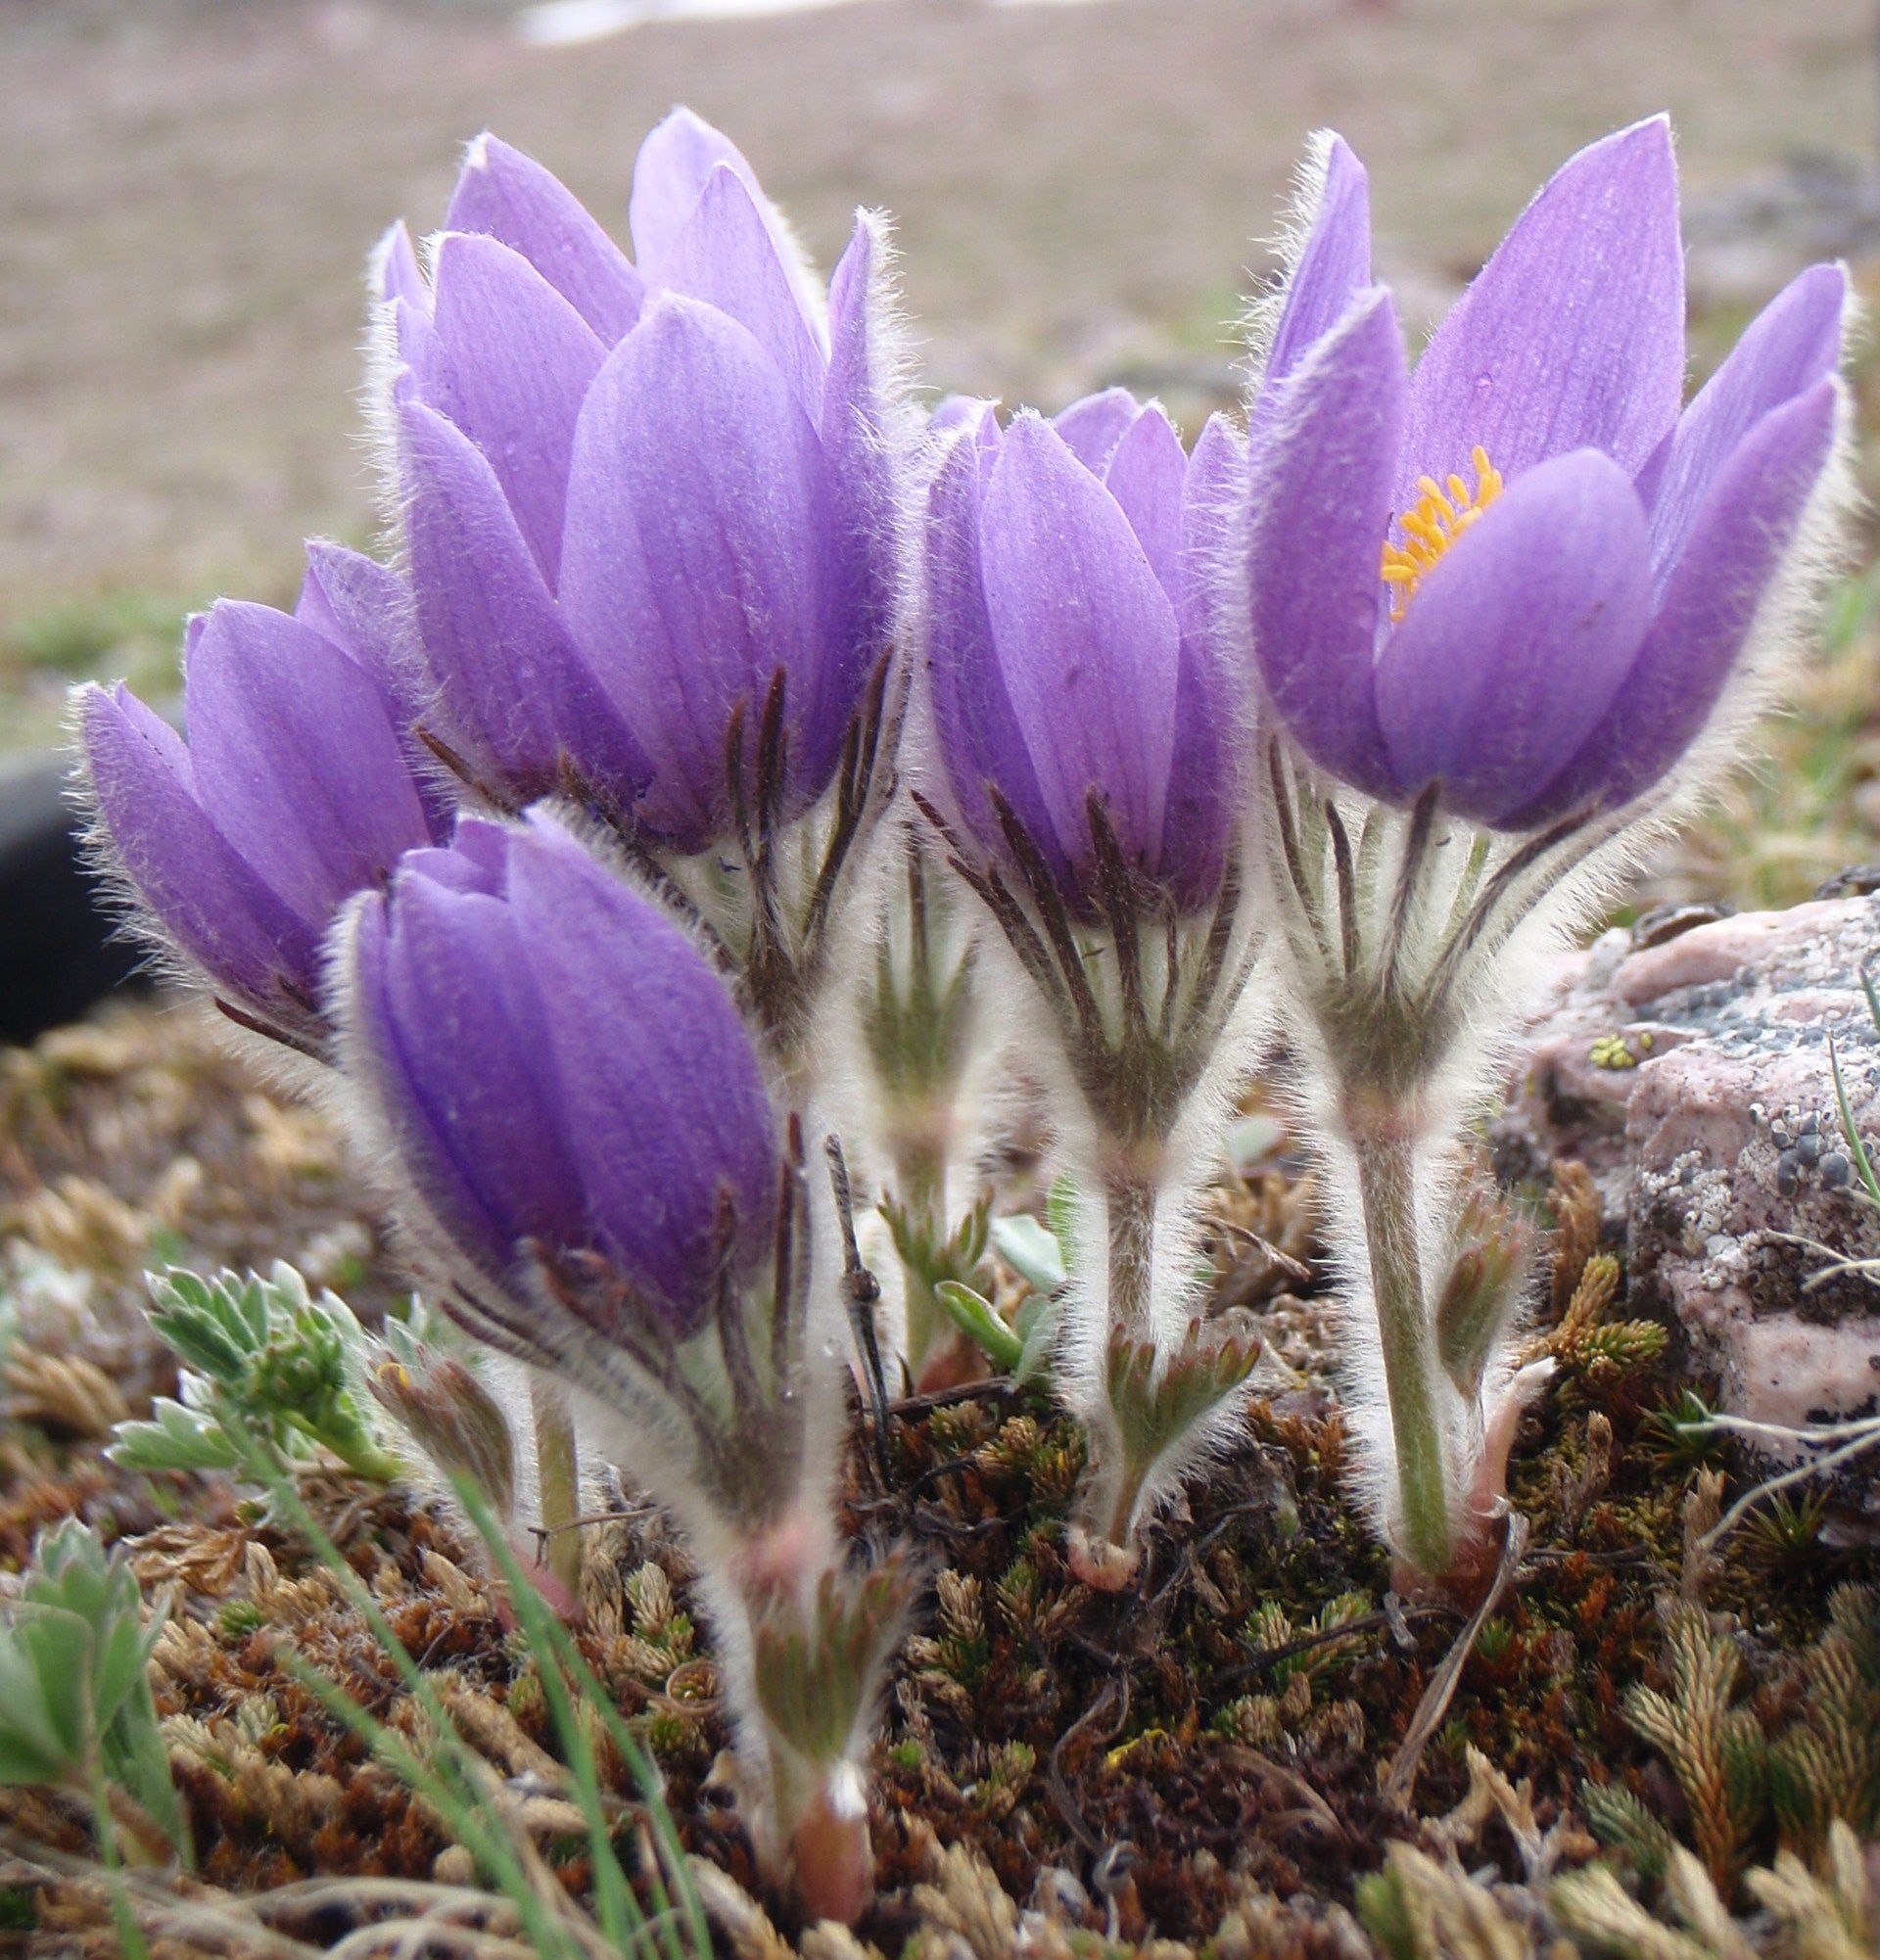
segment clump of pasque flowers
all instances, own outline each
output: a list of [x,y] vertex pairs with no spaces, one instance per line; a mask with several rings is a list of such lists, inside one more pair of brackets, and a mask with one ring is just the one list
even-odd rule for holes
[[[1049,1375],[1090,1445],[1066,1554],[1093,1586],[1137,1583],[1146,1522],[1200,1459],[1236,1433],[1255,1341],[1208,1311],[1201,1212],[1236,1097],[1268,1054],[1323,1165],[1345,1295],[1346,1398],[1366,1446],[1365,1495],[1405,1581],[1469,1590],[1495,1559],[1508,1444],[1535,1375],[1514,1363],[1530,1242],[1470,1150],[1528,968],[1718,766],[1770,685],[1837,504],[1842,274],[1816,267],[1778,299],[1686,409],[1675,178],[1663,123],[1621,132],[1565,166],[1410,369],[1389,294],[1371,284],[1363,170],[1336,139],[1319,146],[1290,275],[1267,308],[1245,432],[1214,419],[1188,453],[1161,410],[1110,390],[1047,420],[953,400],[917,429],[900,373],[884,228],[865,213],[825,293],[741,156],[683,111],[646,139],[634,176],[631,259],[550,174],[491,137],[474,144],[441,231],[419,247],[396,226],[375,256],[370,396],[387,495],[382,558],[314,543],[294,614],[223,601],[188,630],[183,734],[123,690],[81,689],[75,714],[99,850],[148,931],[242,1034],[335,1106],[383,1183],[413,1276],[471,1339],[506,1358],[463,1404],[448,1361],[380,1382],[418,1438],[541,1513],[556,1604],[580,1611],[583,1498],[600,1462],[660,1503],[689,1541],[736,1731],[745,1813],[761,1858],[813,1914],[854,1919],[870,1889],[867,1756],[881,1674],[906,1614],[908,1563],[850,1546],[838,1521],[852,1395],[955,1381],[971,1364],[954,1326],[989,1327],[989,1098],[1047,1134],[1059,1278]],[[856,1257],[855,1195],[878,1200],[900,1275],[884,1291]],[[535,1448],[517,1465],[503,1381],[526,1382]]]
[[[852,1557],[835,1527],[849,1333],[843,1262],[822,1170],[822,1022],[875,909],[873,834],[893,792],[905,681],[909,453],[882,225],[865,212],[826,294],[741,155],[684,110],[648,136],[634,173],[632,260],[547,170],[489,136],[473,144],[441,231],[420,249],[396,225],[375,254],[370,395],[385,477],[388,562],[315,543],[295,615],[225,602],[189,630],[183,736],[123,690],[82,690],[75,709],[101,854],[165,954],[202,976],[220,1011],[334,1102],[384,1181],[413,1272],[453,1319],[526,1380],[534,1452],[494,1496],[533,1490],[549,1550],[542,1583],[565,1611],[579,1611],[585,1459],[603,1458],[662,1503],[690,1539],[739,1736],[748,1821],[761,1854],[814,1913],[853,1919],[870,1889],[867,1795],[859,1764],[907,1590],[900,1563]],[[385,1384],[420,1439],[455,1434],[438,1368]]]

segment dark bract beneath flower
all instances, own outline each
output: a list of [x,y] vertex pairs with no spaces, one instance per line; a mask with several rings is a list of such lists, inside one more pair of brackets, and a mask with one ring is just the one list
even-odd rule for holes
[[1368,212],[1363,169],[1341,141],[1331,140],[1313,224],[1290,282],[1250,417],[1253,518],[1247,590],[1259,665],[1272,710],[1311,759],[1362,791],[1400,804],[1438,783],[1445,809],[1498,829],[1534,830],[1581,809],[1617,808],[1657,784],[1699,737],[1769,608],[1785,597],[1810,502],[1834,454],[1845,275],[1827,264],[1806,272],[1758,318],[1712,383],[1683,410],[1684,309],[1675,173],[1668,125],[1660,118],[1611,136],[1575,156],[1540,193],[1410,371],[1390,296],[1370,285]]
[[757,1058],[725,982],[678,925],[549,817],[537,812],[515,827],[464,820],[450,849],[412,853],[386,893],[366,896],[350,925],[338,970],[352,1069],[396,1166],[444,1243],[433,1248],[474,1281],[477,1303],[518,1346],[540,1345],[528,1306],[544,1265],[606,1278],[583,1296],[611,1300],[622,1339],[682,1339],[705,1325],[724,1286],[745,1283],[771,1254],[778,1188],[776,1127]]
[[1073,914],[1096,914],[1100,850],[1091,813],[1099,806],[1131,871],[1182,912],[1203,910],[1218,895],[1237,815],[1240,755],[1237,722],[1245,686],[1213,579],[1240,495],[1241,444],[1224,421],[1210,420],[1190,458],[1163,413],[1116,389],[1069,407],[1053,424],[1023,413],[1003,433],[989,404],[948,404],[938,420],[954,434],[930,493],[927,546],[928,668],[936,741],[960,822],[994,862],[1010,859],[1010,821],[1028,836]]
[[397,484],[422,647],[434,693],[426,727],[481,782],[515,803],[575,781],[598,803],[682,853],[705,849],[734,822],[726,754],[735,714],[754,731],[777,672],[785,676],[786,817],[810,808],[829,785],[873,667],[887,654],[894,630],[900,512],[888,440],[879,299],[884,242],[872,218],[861,218],[826,300],[741,155],[716,131],[680,110],[645,140],[635,169],[631,217],[636,259],[631,262],[565,188],[538,164],[488,136],[473,146],[425,278],[400,228],[380,257],[396,365],[389,393]]

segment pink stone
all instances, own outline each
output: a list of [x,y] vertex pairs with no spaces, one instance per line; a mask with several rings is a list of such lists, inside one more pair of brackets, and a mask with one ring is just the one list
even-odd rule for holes
[[1672,1325],[1694,1380],[1715,1389],[1724,1410],[1756,1421],[1790,1424],[1867,1413],[1880,1405],[1880,1284],[1846,1262],[1880,1259],[1880,1212],[1862,1196],[1839,1118],[1827,1042],[1833,1034],[1856,1125],[1880,1146],[1880,1044],[1859,983],[1860,964],[1880,952],[1880,901],[1862,895],[1698,924],[1666,942],[1634,951],[1622,931],[1562,961],[1542,986],[1494,1143],[1504,1175],[1543,1175],[1552,1162],[1577,1156],[1596,1176],[1611,1237],[1625,1242],[1631,1313],[1655,1313]]

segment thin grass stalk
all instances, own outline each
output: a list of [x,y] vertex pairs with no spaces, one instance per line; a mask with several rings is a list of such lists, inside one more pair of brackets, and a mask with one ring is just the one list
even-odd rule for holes
[[531,1379],[531,1406],[537,1454],[538,1493],[545,1543],[545,1562],[558,1583],[566,1590],[573,1610],[579,1607],[583,1544],[577,1522],[581,1515],[578,1442],[566,1395],[560,1388],[538,1374]]
[[[655,1904],[654,1924],[669,1923],[676,1909],[659,1868],[662,1863],[673,1871],[696,1956],[711,1953],[710,1935],[669,1809],[661,1798],[658,1769],[622,1720],[565,1626],[529,1585],[482,1492],[470,1480],[458,1478],[457,1496],[509,1586],[514,1610],[531,1644],[558,1664],[542,1670],[543,1684],[591,1824],[602,1812],[596,1757],[567,1692],[568,1679],[597,1713],[642,1795],[642,1803],[659,1848],[659,1858],[648,1866],[647,1880]],[[669,1960],[686,1960],[685,1947],[675,1937],[667,1946]],[[627,1888],[639,1928],[649,1925]]]
[[[560,1929],[542,1915],[538,1896],[519,1855],[504,1834],[486,1832],[473,1772],[465,1776],[472,1793],[461,1801],[402,1742],[332,1683],[289,1655],[286,1663],[325,1706],[378,1752],[382,1748],[404,1760],[398,1773],[415,1790],[433,1799],[441,1792],[440,1811],[515,1904],[545,1953],[566,1953]],[[463,1760],[478,1761],[449,1713],[365,1586],[305,1504],[291,1480],[236,1424],[231,1433],[249,1473],[269,1492],[340,1584],[353,1608],[361,1614],[439,1736],[446,1760],[463,1774]]]

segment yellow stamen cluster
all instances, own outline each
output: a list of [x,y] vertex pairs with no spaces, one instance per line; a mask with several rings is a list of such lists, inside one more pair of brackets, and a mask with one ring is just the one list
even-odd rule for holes
[[1426,576],[1502,491],[1504,482],[1480,443],[1472,449],[1470,460],[1477,478],[1473,489],[1459,474],[1448,475],[1445,489],[1428,474],[1418,479],[1419,501],[1396,520],[1401,543],[1385,542],[1381,576],[1392,587],[1390,617],[1393,625],[1401,620],[1422,579]]

